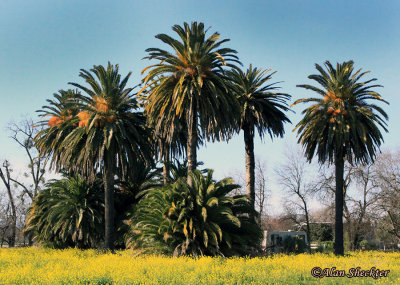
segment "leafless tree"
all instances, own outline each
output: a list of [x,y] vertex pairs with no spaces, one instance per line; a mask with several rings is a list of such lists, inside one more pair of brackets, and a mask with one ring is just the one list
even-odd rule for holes
[[[258,222],[262,225],[262,220],[267,218],[267,212],[266,210],[268,206],[268,201],[271,195],[271,191],[267,186],[268,179],[267,178],[267,167],[266,162],[262,159],[256,156],[255,167],[255,208],[259,213],[259,217]],[[233,194],[236,195],[240,195],[245,194],[245,184],[246,182],[244,173],[239,171],[235,171],[230,175],[234,180],[237,184],[241,186],[241,188],[235,190]]]
[[375,166],[376,175],[374,181],[375,186],[380,188],[379,203],[380,208],[383,212],[388,223],[388,228],[386,228],[387,232],[400,239],[400,163],[400,151],[395,152],[387,152],[379,156],[376,162],[376,168]]
[[[22,148],[28,160],[27,171],[24,171],[22,178],[15,170],[14,172],[8,159],[1,161],[0,170],[0,177],[3,185],[5,186],[8,198],[7,209],[6,213],[11,213],[5,215],[6,219],[3,223],[2,228],[4,232],[3,236],[7,232],[9,247],[15,247],[17,232],[21,230],[25,222],[25,218],[27,207],[34,199],[40,190],[40,188],[45,181],[44,176],[46,172],[46,158],[40,154],[34,146],[33,140],[38,131],[31,119],[27,119],[19,123],[10,123],[8,127],[10,138]],[[26,194],[29,198],[29,203],[26,203],[25,198]]]
[[[376,165],[367,165],[353,166],[345,162],[343,191],[344,195],[344,211],[345,227],[350,243],[350,249],[354,250],[358,248],[362,237],[366,235],[368,226],[372,223],[372,219],[376,219],[378,215],[377,206],[379,194],[379,189],[374,182]],[[322,199],[328,207],[333,207],[335,194],[335,176],[333,170],[325,166],[320,169],[320,178],[315,188]]]
[[349,221],[348,229],[351,249],[354,250],[358,249],[361,239],[361,235],[367,236],[368,224],[372,224],[372,220],[378,219],[378,203],[380,190],[374,182],[375,178],[375,165],[363,165],[356,168],[354,172],[355,180],[355,195],[349,196],[349,202],[351,210],[351,213],[348,213],[348,223]]
[[[300,225],[301,223],[298,213],[304,216],[306,227],[306,233],[309,241],[311,236],[310,223],[310,213],[309,204],[314,192],[314,185],[308,180],[307,167],[309,165],[303,155],[300,151],[288,151],[286,157],[286,161],[275,170],[279,183],[286,192],[285,203],[285,208],[287,213],[287,217],[291,219],[295,223]],[[308,244],[308,251],[310,251],[310,241]]]
[[267,213],[266,209],[268,205],[267,202],[271,196],[271,191],[267,187],[267,178],[266,173],[267,169],[266,162],[261,159],[256,158],[255,171],[255,202],[256,208],[259,212],[260,216],[258,221],[261,226],[262,222],[262,219],[267,217],[268,213]]
[[11,178],[11,174],[12,170],[10,167],[10,163],[6,160],[4,160],[2,164],[2,166],[0,166],[0,177],[3,183],[6,188],[6,191],[9,199],[9,203],[11,210],[10,221],[7,221],[5,227],[10,228],[10,237],[8,241],[9,248],[10,247],[15,247],[16,233],[17,214],[15,198],[11,188],[12,188],[11,182],[12,182]]
[[11,134],[10,138],[11,137],[25,152],[29,162],[28,165],[28,171],[24,173],[24,177],[30,180],[30,184],[27,184],[21,179],[11,177],[10,180],[18,187],[22,187],[22,195],[28,195],[32,202],[38,193],[40,189],[41,184],[45,183],[44,177],[46,170],[46,157],[40,154],[34,146],[33,140],[39,130],[33,123],[32,119],[27,119],[19,123],[10,123],[8,129]]

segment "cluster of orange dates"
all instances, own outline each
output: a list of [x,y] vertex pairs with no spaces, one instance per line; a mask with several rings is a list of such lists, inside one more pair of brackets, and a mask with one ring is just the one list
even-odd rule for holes
[[[97,113],[94,124],[95,127],[104,127],[105,123],[113,123],[116,119],[116,115],[106,115],[109,109],[109,104],[105,98],[95,96],[93,99],[96,104],[92,107]],[[54,116],[49,120],[48,125],[51,127],[58,125],[72,118],[72,111],[68,109],[67,114],[68,115]],[[79,119],[78,127],[86,127],[88,124],[91,116],[91,112],[87,111],[80,111],[77,115]]]
[[327,111],[328,115],[332,116],[331,117],[329,121],[330,123],[334,123],[336,119],[335,117],[341,114],[342,112],[343,117],[346,118],[348,117],[348,111],[344,108],[344,104],[343,99],[336,97],[336,95],[330,92],[327,92],[327,94],[324,98],[324,101],[327,102],[329,101],[332,102],[334,107],[329,107]]

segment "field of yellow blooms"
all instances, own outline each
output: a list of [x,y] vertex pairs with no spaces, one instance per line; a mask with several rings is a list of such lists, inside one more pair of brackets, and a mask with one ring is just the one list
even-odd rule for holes
[[[278,255],[272,258],[217,258],[205,257],[197,259],[185,257],[178,258],[155,256],[136,256],[133,251],[121,251],[114,254],[103,254],[91,249],[83,251],[74,249],[62,250],[57,250],[37,248],[20,248],[18,249],[0,249],[0,284],[307,284],[312,283],[341,284],[400,284],[400,253],[365,252],[351,253],[347,256],[338,258],[332,255],[317,254],[309,255],[305,254],[288,256],[284,255]],[[340,275],[346,274],[342,277],[327,277],[327,275]],[[359,275],[373,275],[363,278]]]

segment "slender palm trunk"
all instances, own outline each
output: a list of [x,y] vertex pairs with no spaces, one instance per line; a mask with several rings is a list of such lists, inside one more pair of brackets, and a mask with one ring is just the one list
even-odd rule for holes
[[114,185],[115,167],[112,160],[108,159],[105,162],[106,167],[105,168],[103,176],[103,180],[105,193],[105,232],[104,249],[113,251],[114,247]]
[[188,127],[187,153],[188,169],[188,173],[187,180],[189,185],[193,184],[192,183],[192,180],[190,176],[190,173],[194,171],[196,169],[197,161],[197,142],[198,138],[197,129],[198,122],[197,121],[197,112],[196,103],[192,100],[190,105],[190,109],[188,115],[187,123]]
[[245,152],[246,160],[245,165],[246,163],[246,193],[249,197],[253,208],[254,210],[255,200],[255,169],[254,146],[254,133],[249,126],[244,126],[243,128],[244,134]]
[[163,150],[163,162],[164,160],[163,167],[163,183],[165,186],[168,182],[169,176],[169,162],[170,164],[169,157],[169,149],[167,145],[164,145]]
[[344,160],[343,155],[339,153],[335,157],[335,175],[336,181],[335,204],[335,236],[334,249],[335,255],[344,255],[344,248],[343,225],[343,213],[344,205],[343,188]]

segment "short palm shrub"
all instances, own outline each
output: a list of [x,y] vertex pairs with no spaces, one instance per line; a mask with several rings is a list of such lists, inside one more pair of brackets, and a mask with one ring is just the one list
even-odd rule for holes
[[129,231],[129,227],[125,222],[131,214],[132,205],[136,205],[147,191],[148,190],[163,185],[162,169],[152,167],[142,160],[138,160],[135,164],[130,165],[129,170],[124,180],[117,180],[116,183],[117,186],[115,190],[115,223],[116,227],[115,244],[116,249],[125,248],[125,243],[124,236]]
[[136,206],[129,221],[130,230],[126,237],[127,246],[166,254],[199,256],[208,255],[212,256],[217,255],[228,256],[249,254],[258,248],[263,232],[252,217],[257,215],[252,208],[249,199],[246,195],[228,196],[233,191],[241,186],[234,184],[230,177],[217,182],[212,179],[213,170],[209,170],[205,175],[196,169],[191,175],[193,182],[189,186],[186,178],[180,178],[176,182],[160,187],[151,189]]
[[84,248],[97,247],[103,239],[104,233],[104,196],[101,181],[97,180],[91,183],[87,183],[81,177],[69,177],[58,180],[53,180],[46,184],[46,188],[39,193],[29,210],[26,226],[25,233],[32,236],[36,242],[48,247],[59,248],[73,247]]

